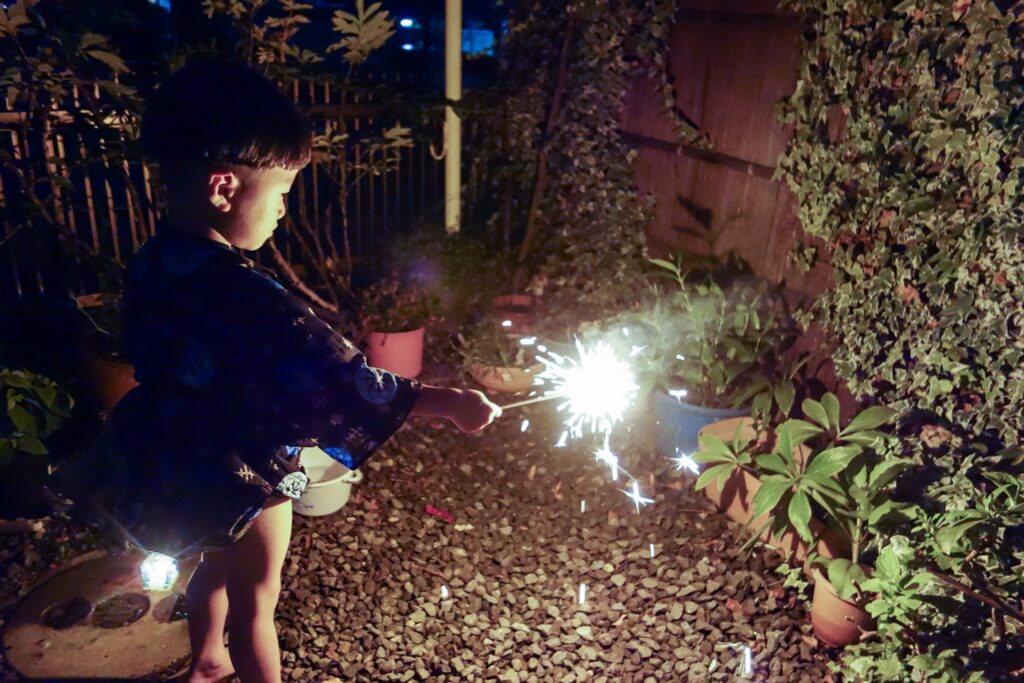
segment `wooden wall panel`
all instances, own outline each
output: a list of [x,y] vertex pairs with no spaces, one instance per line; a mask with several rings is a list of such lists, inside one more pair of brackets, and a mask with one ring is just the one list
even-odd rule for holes
[[[783,184],[770,178],[789,134],[776,120],[776,104],[793,91],[797,71],[799,25],[796,18],[778,13],[774,0],[682,0],[671,38],[670,71],[675,81],[677,107],[708,136],[719,159],[696,158],[692,153],[674,153],[663,146],[640,144],[635,176],[640,189],[657,196],[657,218],[647,231],[653,251],[661,253],[677,248],[723,259],[731,251],[747,261],[756,272],[775,282],[785,281],[789,287],[809,294],[821,290],[829,274],[819,269],[803,275],[788,265],[787,256],[799,231],[792,195]],[[623,131],[670,143],[675,139],[652,82],[638,77],[628,92],[622,116]]]

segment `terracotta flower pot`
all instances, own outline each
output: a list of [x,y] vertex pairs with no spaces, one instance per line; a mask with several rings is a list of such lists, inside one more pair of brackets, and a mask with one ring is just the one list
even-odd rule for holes
[[370,332],[367,338],[367,356],[370,365],[396,374],[405,377],[414,378],[422,371],[423,353],[424,327],[405,332]]
[[511,321],[511,326],[507,329],[519,333],[529,333],[535,320],[537,311],[537,299],[530,295],[512,294],[495,297],[492,302],[496,314],[504,320]]
[[468,369],[473,379],[486,388],[494,391],[512,393],[524,391],[533,386],[536,375],[543,371],[543,364],[536,364],[528,368],[504,367],[489,367],[474,365]]
[[832,647],[842,647],[857,642],[860,638],[862,629],[866,631],[873,629],[874,623],[870,615],[858,604],[839,597],[828,580],[816,567],[812,573],[814,588],[811,613],[811,618],[815,636],[821,641]]
[[89,351],[85,351],[83,365],[83,372],[87,392],[100,410],[109,414],[126,393],[138,385],[134,377],[134,369],[133,364],[107,360]]

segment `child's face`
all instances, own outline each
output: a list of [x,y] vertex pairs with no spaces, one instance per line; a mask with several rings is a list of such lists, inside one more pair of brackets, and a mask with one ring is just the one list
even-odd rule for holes
[[[220,208],[224,219],[218,230],[233,246],[247,250],[257,250],[270,238],[286,211],[286,198],[298,171],[275,167],[267,169],[236,168],[232,170],[234,188]],[[211,174],[211,183],[216,182]]]

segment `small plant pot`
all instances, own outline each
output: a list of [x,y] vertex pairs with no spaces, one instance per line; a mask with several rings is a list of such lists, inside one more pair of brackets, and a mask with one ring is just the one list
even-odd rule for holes
[[350,496],[352,484],[359,483],[363,478],[362,470],[351,470],[341,463],[332,458],[320,448],[302,448],[299,457],[302,465],[311,479],[301,497],[293,503],[295,511],[299,514],[312,517],[329,515],[341,509],[347,502]]
[[815,638],[832,647],[842,647],[859,641],[862,629],[868,631],[873,629],[874,623],[870,615],[857,603],[845,600],[839,597],[828,580],[816,567],[812,573],[814,587],[811,611],[811,617]]
[[109,414],[123,397],[132,389],[138,385],[134,377],[134,368],[132,364],[108,360],[90,351],[85,351],[83,365],[83,372],[86,392],[100,411]]
[[497,296],[491,301],[496,314],[504,320],[511,321],[511,326],[507,329],[519,333],[529,333],[536,319],[538,300],[531,295],[517,294]]
[[747,416],[751,412],[747,409],[726,409],[712,408],[690,404],[671,396],[659,388],[652,393],[653,410],[656,422],[655,427],[656,448],[662,456],[673,458],[679,453],[690,454],[697,450],[699,432],[704,426],[729,418]]
[[405,377],[413,378],[419,375],[422,370],[424,337],[424,327],[404,332],[370,332],[367,338],[367,354],[370,365],[396,374]]
[[509,393],[514,393],[528,390],[534,383],[535,378],[544,368],[543,364],[536,364],[527,368],[507,367],[488,367],[477,365],[473,365],[468,368],[470,375],[480,384],[486,388],[495,391]]

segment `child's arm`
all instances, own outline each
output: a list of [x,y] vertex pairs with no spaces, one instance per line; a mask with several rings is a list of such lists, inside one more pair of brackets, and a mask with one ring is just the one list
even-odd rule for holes
[[502,414],[501,408],[492,402],[481,392],[474,390],[465,390],[423,385],[410,414],[449,419],[464,432],[475,432],[485,427]]

